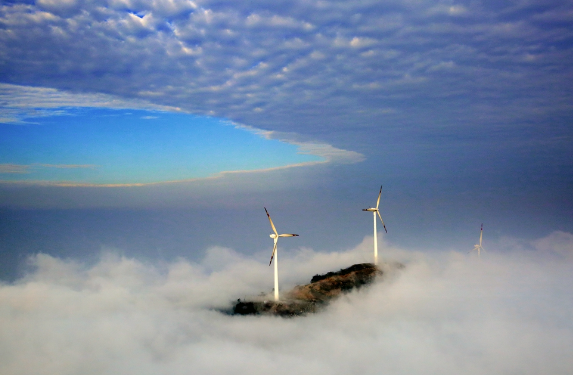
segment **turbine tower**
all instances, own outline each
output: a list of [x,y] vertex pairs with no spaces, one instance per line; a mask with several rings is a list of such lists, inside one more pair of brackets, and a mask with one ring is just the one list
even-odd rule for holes
[[365,209],[362,210],[365,211],[369,211],[373,212],[374,228],[374,264],[377,265],[378,263],[378,259],[377,238],[376,219],[376,215],[378,215],[383,225],[386,232],[387,234],[387,230],[384,223],[379,211],[378,206],[379,208],[380,199],[381,197],[382,185],[381,185],[376,206],[375,208],[373,207]]
[[476,250],[477,250],[478,254],[478,258],[480,258],[480,250],[484,250],[484,248],[482,246],[483,227],[483,222],[481,225],[480,236],[479,244],[476,244],[472,250],[470,250],[470,252]]
[[279,300],[278,272],[278,252],[277,245],[279,237],[291,237],[298,236],[298,234],[281,234],[279,235],[267,210],[265,206],[265,211],[268,217],[271,226],[274,233],[270,234],[270,237],[273,238],[274,242],[273,252],[269,263],[269,267],[275,257],[274,270],[274,296],[275,302]]

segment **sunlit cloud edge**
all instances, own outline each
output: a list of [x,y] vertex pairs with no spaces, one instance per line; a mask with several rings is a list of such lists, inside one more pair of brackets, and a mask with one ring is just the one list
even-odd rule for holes
[[299,163],[262,169],[250,170],[222,171],[211,176],[177,180],[161,181],[156,182],[140,183],[112,184],[80,183],[65,181],[27,180],[18,180],[12,181],[0,180],[0,185],[24,185],[47,186],[72,187],[132,187],[143,186],[162,185],[193,182],[218,179],[227,175],[253,173],[263,173],[299,167],[307,167],[326,163],[330,162],[327,159],[322,161],[316,161]]

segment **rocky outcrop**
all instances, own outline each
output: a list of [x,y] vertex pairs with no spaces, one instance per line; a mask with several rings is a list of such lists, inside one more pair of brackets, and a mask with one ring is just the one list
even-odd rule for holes
[[378,275],[382,275],[382,271],[372,264],[367,263],[356,264],[348,268],[335,272],[330,272],[324,275],[316,275],[311,279],[311,283],[303,286],[296,286],[288,295],[288,297],[301,300],[327,302],[331,299],[337,297],[342,293],[357,289],[372,282]]
[[229,312],[233,315],[275,315],[287,317],[292,316],[298,316],[316,312],[325,307],[328,303],[342,294],[358,289],[371,283],[384,273],[377,267],[368,263],[354,265],[348,268],[322,275],[316,275],[312,278],[310,283],[302,286],[297,286],[291,291],[281,295],[281,301],[265,300],[259,300],[255,299],[248,301],[237,300]]

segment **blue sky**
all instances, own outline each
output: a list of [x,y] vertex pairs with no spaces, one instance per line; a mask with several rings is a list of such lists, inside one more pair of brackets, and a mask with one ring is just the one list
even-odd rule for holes
[[[24,260],[26,254],[45,251],[68,256],[97,253],[106,245],[133,254],[156,254],[159,248],[170,256],[201,256],[209,245],[229,246],[247,254],[268,247],[264,205],[291,231],[305,233],[291,246],[308,246],[323,252],[354,245],[370,234],[371,220],[359,210],[371,206],[380,184],[384,184],[383,211],[390,242],[412,248],[472,248],[479,225],[484,222],[485,240],[507,238],[538,239],[556,230],[573,232],[573,65],[573,7],[569,2],[520,0],[496,2],[480,1],[236,1],[39,0],[2,2],[0,10],[0,117],[2,124],[2,171],[30,173],[2,173],[0,187],[5,255]],[[212,178],[147,186],[90,186],[94,183],[109,184],[189,179],[208,175]],[[104,113],[134,114],[130,121],[115,126],[97,123]],[[231,136],[231,148],[223,143],[222,133]],[[83,118],[84,126],[72,127],[70,121]],[[11,265],[4,271],[14,275],[17,267]],[[240,130],[221,122],[239,124]]]
[[0,163],[5,169],[0,175],[2,181],[63,184],[127,185],[178,181],[210,177],[226,171],[250,171],[323,161],[320,157],[298,153],[297,146],[274,140],[267,140],[263,136],[220,119],[171,112],[97,108],[61,108],[44,113],[42,117],[20,119],[19,123],[1,124]]

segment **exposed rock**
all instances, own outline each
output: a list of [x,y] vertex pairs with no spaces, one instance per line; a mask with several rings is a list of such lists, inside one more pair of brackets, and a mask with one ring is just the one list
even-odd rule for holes
[[309,301],[283,300],[278,302],[272,301],[241,301],[236,303],[232,311],[232,315],[259,315],[263,314],[268,315],[276,315],[285,317],[303,315],[309,313],[316,312],[318,307],[315,302]]
[[[292,316],[298,316],[316,312],[327,305],[330,301],[343,294],[370,284],[379,276],[383,274],[382,270],[370,263],[354,264],[348,268],[322,275],[315,275],[309,284],[297,286],[289,292],[281,294],[281,301],[258,299],[247,301],[237,300],[232,309],[229,313],[233,315],[276,315],[285,317]],[[394,264],[394,268],[403,268],[402,264]]]

